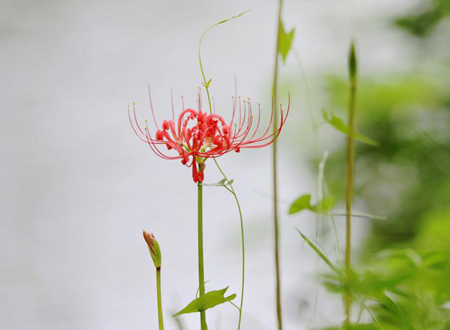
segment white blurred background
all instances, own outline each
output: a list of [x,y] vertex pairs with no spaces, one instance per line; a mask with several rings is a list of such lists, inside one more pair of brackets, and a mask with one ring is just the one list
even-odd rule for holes
[[[229,114],[236,74],[240,94],[269,109],[275,38],[277,1],[255,0],[202,1],[46,0],[0,0],[0,149],[1,153],[0,224],[0,328],[14,330],[157,329],[156,293],[154,268],[141,234],[142,229],[154,232],[163,248],[163,299],[167,329],[177,328],[171,316],[193,299],[197,288],[196,243],[196,189],[189,170],[179,163],[160,160],[133,134],[127,119],[127,105],[135,101],[140,118],[149,117],[147,83],[151,86],[154,104],[159,120],[170,116],[170,89],[174,90],[176,110],[181,110],[179,96],[184,95],[186,106],[194,107],[197,88],[201,83],[197,49],[199,36],[211,24],[249,9],[250,13],[211,31],[203,42],[203,60],[217,108]],[[323,96],[320,76],[326,73],[345,74],[347,50],[351,38],[357,39],[363,73],[382,69],[406,70],[410,64],[401,35],[390,28],[390,19],[412,7],[417,1],[359,0],[286,0],[283,20],[287,29],[295,27],[294,47],[300,56],[311,90],[313,110],[320,110]],[[302,193],[314,193],[316,179],[306,163],[313,146],[303,78],[296,56],[291,53],[285,66],[281,65],[281,80],[297,81],[298,86],[291,90],[291,115],[280,140],[280,170],[282,290],[286,330],[337,323],[341,320],[341,304],[338,297],[329,297],[320,291],[316,322],[312,323],[318,264],[316,257],[300,240],[295,228],[314,234],[314,216],[306,213],[293,217],[287,215],[288,204]],[[271,209],[271,149],[265,148],[225,156],[219,162],[233,180],[243,206],[247,238],[247,271],[243,329],[275,329],[276,324]],[[207,291],[230,286],[229,293],[240,293],[240,240],[238,215],[231,195],[223,189],[208,187],[205,191],[205,230]],[[230,305],[223,305],[207,312],[210,329],[234,329],[237,322],[237,311]],[[180,317],[186,329],[198,329],[198,314]],[[221,178],[213,164],[208,163],[206,182],[216,182]],[[360,221],[355,235],[362,239],[365,228]],[[287,93],[281,93],[280,99],[287,103]]]

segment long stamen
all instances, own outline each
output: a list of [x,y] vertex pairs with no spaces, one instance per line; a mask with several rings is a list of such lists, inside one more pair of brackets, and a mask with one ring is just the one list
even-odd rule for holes
[[[131,116],[129,106],[128,107],[128,116],[130,124],[135,134],[138,138],[144,142],[147,142],[137,131],[135,127],[131,118]],[[138,129],[141,133],[144,137],[145,135],[145,133],[141,131],[139,125],[137,125]]]
[[253,121],[253,116],[251,110],[251,106],[249,101],[244,101],[244,104],[248,104],[247,105],[245,113],[247,114],[248,111],[248,113],[247,126],[245,131],[244,132],[240,137],[242,141],[244,141],[250,132]]
[[[256,142],[259,141],[264,140],[271,137],[273,134],[270,135],[266,137],[266,136],[270,129],[271,128],[274,115],[274,110],[272,109],[271,113],[271,117],[269,123],[265,132],[258,138],[254,141],[252,142]],[[253,141],[249,141],[244,144],[252,143],[251,142]]]
[[173,122],[175,122],[174,109],[173,93],[173,88],[171,88],[171,104],[172,114],[172,118]]
[[[253,141],[249,141],[245,143],[240,147],[243,148],[260,148],[268,145],[272,143],[279,135],[287,119],[290,109],[290,93],[289,95],[289,100],[288,107],[286,113],[286,115],[284,115],[284,111],[282,107],[280,106],[281,117],[280,124],[276,132],[266,137],[262,137]],[[254,143],[259,143],[268,140],[270,139],[270,141],[262,144],[256,144]]]
[[148,85],[149,101],[152,115],[155,125],[158,130],[160,130],[160,129],[157,122],[153,106],[152,101],[151,93],[150,89],[150,85]]
[[[258,102],[258,119],[257,124],[252,135],[249,139],[250,140],[252,140],[256,134],[258,130],[260,122],[260,107]],[[253,119],[253,114],[252,116],[252,121]]]
[[165,159],[170,160],[180,159],[180,156],[168,156],[161,152],[157,146],[156,145],[156,141],[151,138],[148,129],[147,125],[145,129],[146,131],[147,143],[151,149],[155,154],[161,158]]

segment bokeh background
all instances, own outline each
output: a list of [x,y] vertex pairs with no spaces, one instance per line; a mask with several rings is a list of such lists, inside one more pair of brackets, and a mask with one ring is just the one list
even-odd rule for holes
[[[196,247],[196,189],[189,170],[178,163],[160,160],[131,132],[126,107],[134,101],[141,119],[150,117],[146,84],[150,85],[158,119],[170,117],[170,96],[172,87],[177,111],[181,109],[180,95],[184,96],[186,106],[193,107],[201,78],[198,62],[198,40],[207,26],[251,8],[247,15],[214,29],[204,40],[202,56],[217,108],[229,116],[236,75],[239,94],[261,103],[264,113],[269,115],[276,27],[277,1],[84,0],[74,1],[1,0],[0,21],[0,146],[1,150],[0,227],[0,328],[14,330],[33,329],[156,329],[155,270],[141,235],[142,228],[155,233],[163,250],[163,298],[167,328],[174,330],[177,326],[171,315],[193,299],[197,286]],[[343,319],[341,299],[319,287],[317,273],[327,271],[299,237],[296,227],[312,237],[316,231],[316,215],[305,212],[291,217],[287,213],[290,203],[303,193],[316,194],[317,162],[327,150],[330,156],[325,172],[327,191],[336,198],[336,212],[342,211],[345,173],[345,138],[324,125],[313,126],[321,121],[320,109],[325,108],[345,117],[347,53],[351,38],[357,42],[361,80],[358,108],[360,130],[380,142],[380,147],[357,146],[356,210],[381,215],[388,220],[355,219],[354,245],[355,257],[368,260],[382,248],[402,245],[419,250],[433,248],[443,252],[449,228],[450,164],[449,20],[448,1],[376,0],[286,0],[283,20],[287,29],[295,28],[294,47],[281,69],[280,98],[286,105],[288,90],[291,94],[291,114],[280,140],[280,180],[282,289],[286,329],[305,329],[339,323]],[[224,156],[219,162],[233,180],[243,206],[247,244],[246,298],[243,319],[243,329],[274,329],[276,324],[271,211],[271,149],[267,148]],[[240,244],[239,221],[232,197],[223,189],[209,187],[205,189],[205,229],[207,289],[217,289],[230,285],[229,292],[240,293]],[[210,329],[228,329],[237,323],[237,311],[228,304],[207,313]],[[332,250],[337,249],[327,222],[321,234],[322,244]],[[197,314],[180,317],[185,330],[197,328]],[[221,177],[212,164],[207,164],[206,182],[217,182]],[[344,218],[338,216],[334,219],[340,234]],[[444,293],[440,303],[450,300]]]

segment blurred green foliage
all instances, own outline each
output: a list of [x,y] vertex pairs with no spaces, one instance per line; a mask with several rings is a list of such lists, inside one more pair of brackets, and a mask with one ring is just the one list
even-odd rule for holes
[[[380,143],[378,148],[359,142],[356,154],[356,187],[357,205],[364,205],[368,212],[387,216],[387,220],[371,221],[372,230],[365,244],[365,249],[352,285],[356,301],[371,305],[374,317],[383,329],[450,329],[450,129],[450,89],[447,94],[442,92],[437,82],[432,79],[418,76],[367,78],[361,81],[358,97],[358,129]],[[344,197],[345,149],[341,148],[331,154],[325,172],[330,193],[341,201]],[[337,109],[345,111],[348,86],[344,79],[328,77],[330,102]],[[345,282],[335,276],[328,276],[323,282],[330,291],[339,292]]]
[[[386,216],[388,220],[357,220],[370,222],[371,229],[354,270],[351,285],[354,305],[359,308],[363,317],[351,325],[341,325],[327,329],[385,329],[450,330],[450,86],[448,79],[450,70],[448,62],[436,63],[432,70],[417,70],[413,72],[400,74],[379,74],[375,76],[362,76],[359,83],[357,100],[356,130],[378,142],[378,147],[357,142],[356,157],[355,210]],[[420,12],[399,18],[395,24],[418,37],[427,38],[440,21],[450,16],[450,0],[434,0],[427,3],[427,7]],[[330,155],[325,170],[328,192],[337,201],[344,201],[346,160],[345,137]],[[327,108],[345,121],[349,94],[348,78],[329,75],[326,79],[328,89],[329,103]],[[336,271],[334,264],[329,273],[322,276],[322,283],[330,292],[345,294],[343,271]],[[314,246],[313,250],[324,260],[321,250]]]
[[[417,234],[420,224],[427,219],[430,209],[446,208],[449,203],[450,187],[450,110],[446,105],[446,96],[440,92],[437,84],[425,78],[408,76],[410,77],[391,77],[362,79],[358,95],[357,129],[377,141],[380,146],[375,148],[361,143],[357,145],[356,158],[356,198],[362,200],[370,213],[386,215],[388,220],[373,223],[375,249],[393,243],[408,242]],[[346,150],[342,148],[330,156],[325,172],[331,195],[343,198],[345,180],[341,179],[345,169]],[[345,111],[347,100],[347,81],[335,77],[328,77],[330,101],[334,108]]]
[[414,35],[419,37],[423,37],[429,35],[433,31],[440,21],[450,16],[450,1],[446,0],[435,0],[433,1],[426,1],[424,9],[419,9],[419,11],[415,13],[398,18],[395,22],[398,26],[405,29]]

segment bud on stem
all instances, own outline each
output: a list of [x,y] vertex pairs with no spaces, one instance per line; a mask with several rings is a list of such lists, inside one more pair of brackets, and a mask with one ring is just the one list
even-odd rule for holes
[[356,83],[357,75],[357,59],[356,55],[355,44],[353,40],[352,41],[350,46],[349,57],[349,71],[350,81],[354,84]]
[[161,252],[159,244],[156,240],[154,235],[151,233],[149,233],[144,230],[143,232],[143,236],[148,246],[149,251],[153,260],[156,269],[160,269],[161,267]]
[[143,236],[148,246],[149,251],[153,260],[156,270],[157,297],[158,314],[159,330],[164,330],[163,313],[162,304],[161,281],[161,252],[159,244],[156,240],[154,235],[143,230]]

